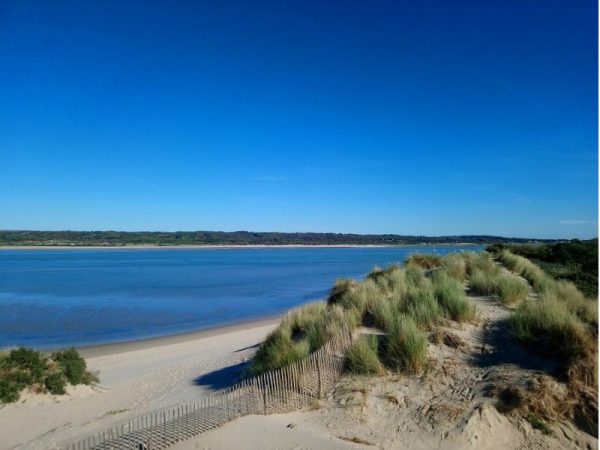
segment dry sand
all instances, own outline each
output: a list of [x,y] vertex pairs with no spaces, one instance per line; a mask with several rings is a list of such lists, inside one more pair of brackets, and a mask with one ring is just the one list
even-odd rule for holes
[[101,431],[134,417],[159,408],[164,408],[193,400],[234,381],[239,376],[244,364],[253,354],[256,347],[276,325],[278,319],[268,319],[194,334],[129,343],[86,348],[82,350],[92,371],[97,372],[101,382],[97,387],[79,386],[70,388],[67,396],[37,395],[25,392],[20,401],[0,408],[0,449],[52,449],[67,441]]

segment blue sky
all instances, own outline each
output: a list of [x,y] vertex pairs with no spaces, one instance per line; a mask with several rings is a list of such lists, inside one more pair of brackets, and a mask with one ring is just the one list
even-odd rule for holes
[[14,1],[0,3],[0,229],[318,231],[438,235],[477,234],[562,238],[597,236],[597,11],[595,1],[514,0],[401,2],[301,1],[144,2]]

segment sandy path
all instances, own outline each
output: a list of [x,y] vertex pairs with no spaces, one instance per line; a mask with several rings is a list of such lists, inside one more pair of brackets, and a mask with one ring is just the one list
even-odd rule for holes
[[124,347],[112,346],[113,354],[106,354],[106,349],[92,349],[99,355],[87,359],[90,370],[98,372],[101,383],[95,387],[79,386],[71,389],[68,396],[47,396],[24,394],[19,403],[7,405],[0,409],[0,449],[52,449],[64,442],[100,431],[152,410],[189,402],[229,383],[238,376],[245,361],[253,355],[256,347],[275,326],[276,320],[272,320],[268,323],[228,327],[225,333],[212,332],[208,335],[194,339],[171,343],[167,340],[155,345],[128,350],[127,343]]

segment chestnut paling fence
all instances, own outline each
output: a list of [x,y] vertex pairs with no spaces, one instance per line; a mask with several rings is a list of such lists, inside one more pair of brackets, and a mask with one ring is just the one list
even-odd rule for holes
[[65,450],[156,450],[166,448],[176,443],[193,437],[242,416],[257,414],[283,413],[304,407],[323,397],[340,378],[344,367],[345,351],[352,342],[352,334],[344,331],[305,359],[275,371],[268,372],[236,384],[225,390],[200,399],[196,402],[164,410],[153,412],[131,420],[105,431],[67,445]]

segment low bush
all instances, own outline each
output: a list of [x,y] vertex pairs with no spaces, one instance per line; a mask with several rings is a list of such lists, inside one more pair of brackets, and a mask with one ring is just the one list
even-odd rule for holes
[[18,348],[6,353],[0,354],[0,403],[7,403],[17,401],[22,390],[28,387],[35,387],[38,392],[48,392],[55,395],[64,395],[67,384],[89,384],[99,380],[87,370],[85,361],[74,348],[62,351],[58,351],[48,355],[36,350],[25,348]]
[[69,383],[73,385],[84,384],[88,385],[97,380],[87,370],[87,365],[85,359],[78,354],[79,353],[73,348],[52,353],[51,357],[60,367],[62,372]]
[[0,403],[8,403],[15,402],[19,399],[22,388],[18,384],[11,381],[7,379],[2,378],[0,381]]
[[67,384],[67,380],[63,373],[56,372],[48,375],[45,380],[44,384],[48,392],[54,395],[63,395],[66,393],[65,388]]

